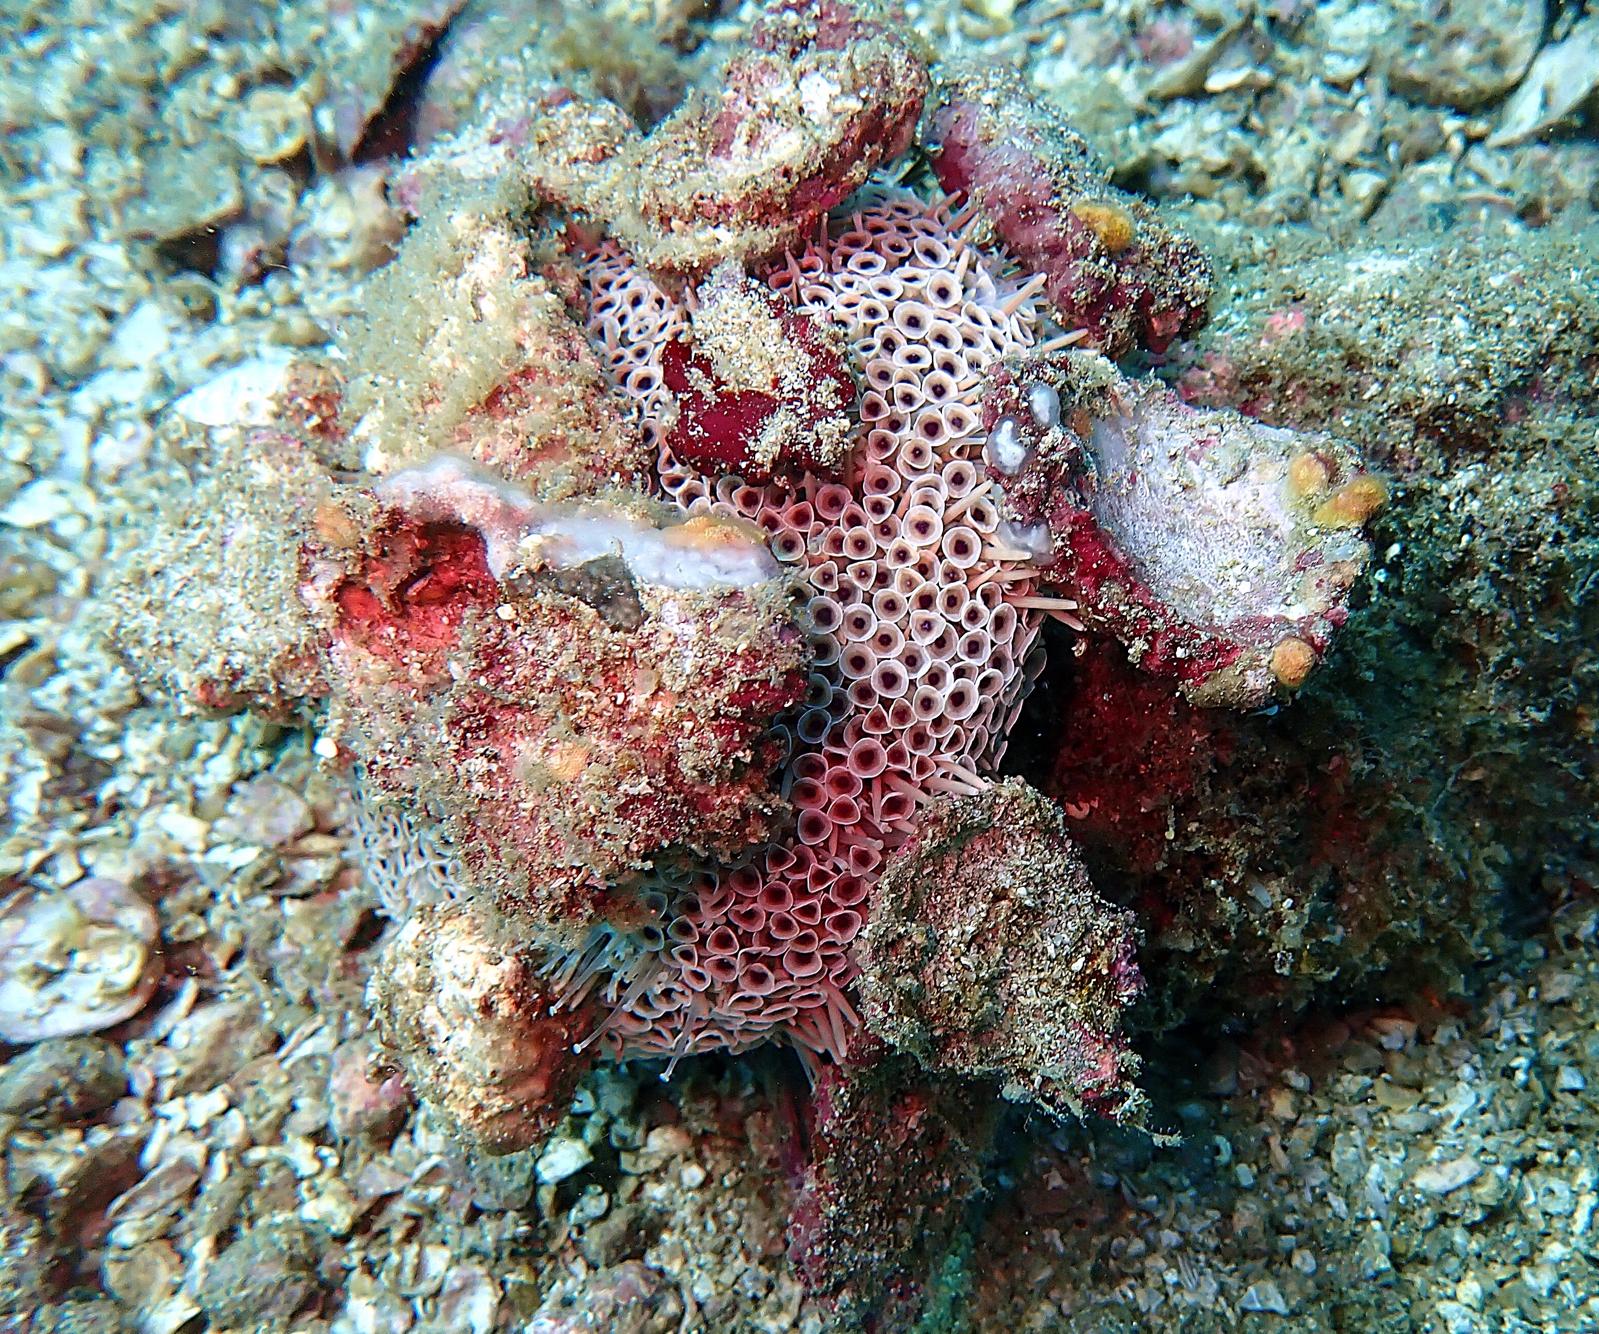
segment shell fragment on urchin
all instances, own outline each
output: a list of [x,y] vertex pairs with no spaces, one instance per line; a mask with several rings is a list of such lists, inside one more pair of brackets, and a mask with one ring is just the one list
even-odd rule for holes
[[995,376],[984,410],[991,441],[1003,435],[1015,454],[1014,467],[989,466],[1005,497],[1006,514],[1022,529],[1049,535],[1041,579],[1069,595],[1084,626],[1113,634],[1142,668],[1174,679],[1193,703],[1256,708],[1301,687],[1349,614],[1349,594],[1371,555],[1362,527],[1387,499],[1382,481],[1363,471],[1352,447],[1328,435],[1274,429],[1233,412],[1190,408],[1157,382],[1128,380],[1095,354],[1069,351],[1011,363]]

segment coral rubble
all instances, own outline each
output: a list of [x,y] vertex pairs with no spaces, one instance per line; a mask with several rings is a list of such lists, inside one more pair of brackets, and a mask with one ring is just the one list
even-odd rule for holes
[[657,526],[647,507],[540,505],[506,484],[482,481],[451,460],[381,482],[369,553],[349,562],[327,557],[309,571],[306,596],[332,627],[327,663],[336,729],[347,738],[373,794],[405,800],[433,813],[457,852],[465,884],[549,926],[627,919],[628,882],[657,850],[681,847],[705,854],[738,850],[761,836],[773,811],[766,778],[777,751],[763,730],[803,689],[804,645],[790,619],[776,562],[745,529],[709,516]]
[[465,902],[418,907],[386,947],[369,990],[380,1029],[392,1048],[408,1053],[407,1070],[420,1095],[492,1153],[524,1149],[543,1140],[563,1114],[585,1066],[571,1059],[571,1048],[593,1025],[593,1017],[582,1007],[551,1011],[551,995],[540,978],[537,951],[514,939],[502,923],[499,938],[483,910]]
[[983,1193],[982,1167],[988,1155],[997,1118],[996,1102],[989,1084],[937,1081],[871,1035],[855,1043],[848,1065],[830,1068],[820,1076],[803,1128],[811,1147],[789,1230],[790,1253],[808,1287],[828,1303],[842,1322],[899,1329],[913,1325],[924,1303],[928,1277],[950,1252],[968,1213]]
[[60,892],[28,889],[15,890],[0,907],[0,1039],[10,1043],[28,1043],[104,1030],[137,1013],[149,1001],[160,975],[159,954],[152,950],[158,926],[153,908],[124,884],[104,878],[87,878]]
[[[52,1022],[111,1025],[0,1046],[0,1323],[42,1334],[120,1330],[1204,1330],[1599,1326],[1599,1267],[1592,1263],[1599,1074],[1599,17],[1543,0],[1337,0],[1255,6],[909,0],[855,11],[932,65],[914,148],[785,247],[824,276],[802,311],[771,283],[787,257],[726,262],[739,237],[689,234],[705,271],[654,270],[586,187],[756,65],[746,40],[761,5],[720,0],[288,0],[283,4],[9,5],[0,49],[0,886],[7,1004]],[[976,793],[910,779],[917,807],[863,887],[843,1058],[783,1048],[678,1062],[612,1060],[643,1046],[685,960],[727,972],[710,944],[685,937],[710,878],[767,885],[772,845],[794,846],[803,697],[772,721],[740,713],[752,746],[715,786],[761,826],[753,847],[607,845],[636,868],[584,886],[531,816],[565,816],[552,784],[524,788],[528,821],[475,840],[482,775],[437,773],[472,740],[411,734],[410,722],[497,704],[474,690],[536,665],[484,663],[485,606],[597,615],[617,647],[644,601],[617,559],[546,570],[536,607],[516,587],[489,605],[536,506],[629,515],[628,529],[684,527],[666,474],[698,511],[743,518],[732,473],[757,492],[811,497],[836,484],[862,506],[869,391],[901,408],[917,386],[949,389],[980,423],[958,446],[1000,513],[1018,621],[1045,620],[1023,659],[1021,708]],[[1074,318],[1041,285],[1017,304],[1035,342],[985,362],[931,341],[866,359],[845,335],[886,332],[826,258],[852,226],[904,202],[960,241],[1006,302],[1024,288],[1004,201],[943,200],[931,119],[956,94],[994,82],[989,121],[1042,132],[1004,163],[1060,183],[1039,235]],[[1139,1056],[1151,1123],[1182,1138],[1040,1113],[1001,1094],[1089,1009],[1102,1038]],[[1157,351],[1138,346],[1139,285],[1166,289],[1134,261],[1140,198],[1215,268],[1208,323]],[[806,605],[836,522],[761,536],[804,666],[860,716]],[[692,700],[579,699],[591,745],[671,760]],[[1090,944],[1128,936],[1145,986],[1137,1003],[1077,994],[1046,959],[1080,925]],[[697,992],[749,1042],[816,1035],[820,1005]],[[1364,574],[1301,606],[1287,568],[1372,542]],[[1082,133],[1125,195],[1036,152]],[[871,280],[927,301],[925,236]],[[1005,844],[1068,869],[1046,890],[1001,878]],[[412,630],[463,629],[452,645],[405,649],[413,681],[374,652]],[[121,886],[149,907],[110,921],[74,899]],[[492,735],[513,746],[541,724],[519,693]],[[690,1003],[662,1009],[660,1025],[712,1050]],[[332,587],[378,600],[383,616],[342,624]],[[379,564],[397,554],[439,557],[396,585]],[[598,849],[591,828],[555,830],[576,858]],[[957,55],[1013,68],[1005,79],[954,68]]]
[[1303,433],[1265,427],[1231,412],[1199,412],[1156,383],[1122,380],[1106,363],[1078,356],[1000,370],[985,408],[990,464],[1007,477],[1017,517],[1049,537],[1048,580],[1071,592],[1084,624],[1113,634],[1144,669],[1175,679],[1186,696],[1200,703],[1253,708],[1302,685],[1348,615],[1348,596],[1370,553],[1360,529],[1387,501],[1384,483],[1361,469],[1353,449],[1323,432]]
[[768,5],[750,32],[747,45],[651,134],[618,150],[597,190],[572,202],[599,218],[638,260],[657,274],[700,275],[726,259],[750,263],[774,257],[798,244],[824,215],[866,181],[874,167],[901,154],[909,145],[927,86],[926,69],[897,31],[843,0],[806,0],[802,3]]
[[1091,345],[1119,357],[1136,345],[1159,352],[1204,322],[1211,285],[1210,266],[1196,244],[1169,229],[1149,205],[1114,189],[1088,144],[1061,115],[1033,99],[1020,79],[996,67],[960,73],[940,84],[933,100],[930,149],[935,170],[944,189],[964,196],[1020,262],[1042,276],[1047,297],[1064,325],[1085,330]]

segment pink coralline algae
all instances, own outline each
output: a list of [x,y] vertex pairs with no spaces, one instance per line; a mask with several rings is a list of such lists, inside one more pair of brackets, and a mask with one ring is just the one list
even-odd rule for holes
[[371,494],[379,506],[359,552],[322,555],[311,562],[303,596],[331,630],[326,662],[335,731],[353,746],[370,797],[399,798],[428,809],[455,853],[457,881],[551,929],[596,917],[621,922],[642,917],[626,882],[665,847],[707,854],[741,849],[764,832],[774,811],[766,776],[778,756],[766,725],[803,690],[804,645],[791,623],[776,562],[740,527],[709,516],[656,526],[661,515],[646,505],[540,505],[518,490],[447,460],[386,478]]
[[1210,266],[1193,242],[1169,229],[1150,206],[1111,188],[1090,147],[1060,114],[1034,101],[1018,76],[995,68],[960,74],[938,87],[930,118],[931,158],[941,186],[968,199],[1019,263],[1043,277],[1045,293],[1064,326],[1085,330],[1088,344],[1118,358],[1136,346],[1159,352],[1203,323],[1211,284]]

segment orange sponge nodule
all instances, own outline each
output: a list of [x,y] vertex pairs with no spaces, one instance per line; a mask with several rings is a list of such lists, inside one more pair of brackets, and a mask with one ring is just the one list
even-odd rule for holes
[[1070,212],[1092,230],[1109,254],[1118,254],[1126,250],[1135,239],[1137,224],[1131,213],[1113,202],[1106,201],[1084,200],[1072,205]]
[[1315,521],[1325,527],[1356,527],[1365,523],[1387,503],[1387,489],[1384,483],[1374,476],[1361,475],[1346,484],[1316,510]]

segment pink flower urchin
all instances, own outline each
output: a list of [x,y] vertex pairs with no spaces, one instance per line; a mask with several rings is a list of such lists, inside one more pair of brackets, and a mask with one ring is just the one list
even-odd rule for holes
[[[369,294],[374,313],[351,338],[347,438],[334,382],[286,396],[281,430],[246,438],[248,468],[221,497],[256,521],[270,579],[224,570],[252,622],[292,624],[238,680],[218,644],[204,644],[175,676],[199,699],[325,700],[324,735],[359,766],[366,875],[393,913],[432,919],[390,943],[372,991],[395,1049],[465,1130],[504,1146],[534,1142],[552,1107],[500,1118],[482,1083],[557,1102],[599,1045],[618,1058],[743,1049],[774,1038],[836,1064],[840,1134],[810,1140],[830,1222],[804,1250],[843,1258],[880,1217],[843,1140],[875,1122],[910,1066],[1001,1080],[1011,1096],[1123,1115],[1138,1105],[1119,1019],[1139,987],[1130,920],[1095,896],[1054,808],[1019,784],[991,782],[1041,656],[1037,633],[1048,615],[1114,638],[1143,669],[1173,676],[1191,700],[1251,707],[1299,687],[1328,645],[1368,551],[1359,530],[1386,493],[1343,446],[1194,411],[1068,343],[1158,349],[1202,319],[1209,272],[1196,248],[1106,184],[1078,137],[1003,78],[946,81],[929,117],[931,166],[963,206],[861,183],[910,140],[928,75],[906,41],[841,0],[772,0],[744,50],[650,135],[569,90],[525,88],[416,168],[448,186]],[[437,1010],[479,1024],[457,1042],[422,1010],[466,979],[452,961],[511,949],[500,997]],[[236,541],[221,503],[174,516],[203,540],[165,539],[183,593]],[[183,619],[228,647],[238,613]],[[355,448],[373,476],[346,483],[328,472]],[[566,214],[568,254],[550,247],[550,213]],[[476,190],[510,172],[517,190]],[[569,313],[587,298],[587,338]],[[294,504],[268,505],[288,477]]]
[[[707,478],[673,454],[674,403],[661,368],[689,315],[615,248],[604,247],[589,263],[591,333],[659,458],[659,483],[686,510],[744,517],[768,532],[774,552],[804,580],[816,657],[805,702],[786,725],[792,751],[781,785],[796,814],[791,832],[737,865],[716,868],[675,889],[664,940],[611,975],[607,1039],[624,1057],[745,1048],[778,1035],[839,1060],[859,1021],[849,995],[858,970],[853,947],[885,855],[907,841],[920,809],[940,794],[976,795],[999,762],[1037,656],[1033,651],[1048,600],[1035,597],[1026,537],[1007,530],[985,474],[979,401],[986,371],[1037,345],[1044,323],[1033,285],[1018,285],[972,245],[944,208],[902,191],[880,191],[764,277],[770,288],[806,318],[841,330],[861,386],[854,450],[840,482],[808,474],[793,484],[753,485],[738,477]],[[568,966],[575,994],[628,954],[603,928],[586,957]]]

